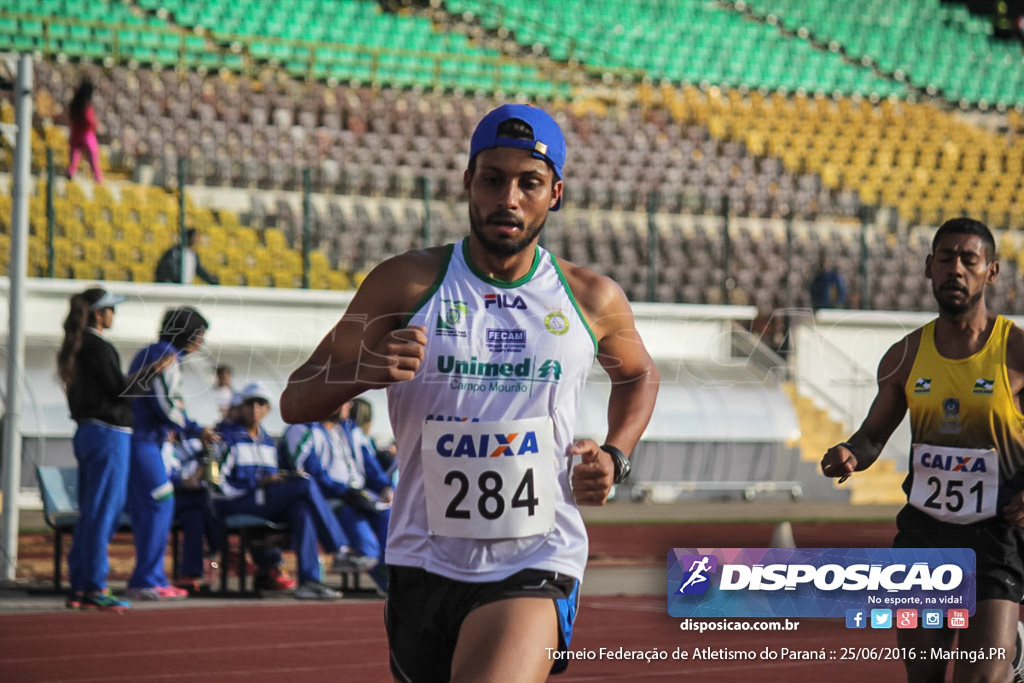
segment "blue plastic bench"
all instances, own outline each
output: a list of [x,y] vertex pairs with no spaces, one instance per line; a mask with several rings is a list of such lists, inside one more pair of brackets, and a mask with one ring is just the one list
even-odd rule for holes
[[[37,465],[36,470],[42,501],[45,521],[54,531],[54,552],[53,587],[58,593],[62,588],[63,536],[73,532],[79,518],[77,483],[77,467],[61,467]],[[130,528],[130,519],[127,514],[123,514],[119,526],[122,530]]]

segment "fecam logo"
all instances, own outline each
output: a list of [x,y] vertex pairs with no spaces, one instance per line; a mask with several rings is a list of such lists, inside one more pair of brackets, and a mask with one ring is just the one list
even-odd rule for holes
[[679,558],[680,565],[686,569],[683,577],[683,581],[678,591],[680,595],[704,595],[710,586],[709,574],[714,574],[718,566],[718,559],[712,555],[690,555]]

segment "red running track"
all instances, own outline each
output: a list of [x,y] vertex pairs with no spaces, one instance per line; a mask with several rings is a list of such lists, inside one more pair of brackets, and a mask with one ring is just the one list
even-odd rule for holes
[[[164,681],[203,681],[265,683],[300,680],[306,683],[389,681],[381,601],[325,604],[286,604],[219,607],[137,609],[126,614],[44,613],[0,617],[0,673],[8,683],[98,683]],[[680,620],[667,617],[664,597],[596,597],[583,600],[572,649],[576,653],[594,653],[595,659],[572,661],[568,671],[552,681],[598,681],[675,680],[687,677],[706,681],[748,683],[752,676],[764,682],[901,680],[903,667],[896,661],[841,661],[841,647],[882,647],[894,644],[894,635],[879,631],[851,631],[835,620],[802,621],[797,632],[777,633],[736,632],[696,634],[679,631]],[[671,659],[677,647],[692,657],[694,649],[753,651],[756,661]],[[662,650],[669,659],[650,662],[601,658],[600,650]],[[829,661],[763,660],[760,654],[766,650],[785,658],[784,650],[826,650]]]
[[[244,681],[248,683],[390,681],[381,601],[345,601],[329,604],[288,603],[277,600],[218,607],[198,605],[147,605],[123,615],[62,612],[0,615],[0,681],[7,683],[63,682],[96,683],[162,681]],[[896,660],[843,660],[844,648],[872,648],[881,655],[896,642],[892,631],[848,630],[841,620],[801,620],[797,631],[719,631],[702,634],[680,630],[682,620],[667,616],[665,596],[584,596],[572,646],[574,653],[594,659],[577,659],[555,681],[619,681],[692,679],[728,683],[816,681],[903,681],[902,664]],[[668,548],[679,546],[728,547],[763,547],[770,539],[772,524],[735,525],[612,525],[591,527],[593,554],[664,562]],[[797,544],[804,547],[888,546],[893,525],[883,524],[793,524]],[[601,648],[606,652],[654,650],[668,658],[650,662],[602,657]],[[694,650],[716,654],[753,652],[756,660],[694,658]],[[792,658],[786,651],[825,652],[825,662]],[[677,649],[688,654],[686,660],[672,658]],[[739,624],[761,620],[733,620]]]

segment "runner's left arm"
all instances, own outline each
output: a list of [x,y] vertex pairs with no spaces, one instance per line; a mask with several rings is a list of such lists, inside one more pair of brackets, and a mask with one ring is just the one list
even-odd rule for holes
[[854,472],[866,469],[876,461],[889,438],[899,425],[908,410],[904,387],[916,354],[916,345],[909,336],[891,346],[879,363],[877,378],[878,391],[864,420],[857,431],[846,441],[831,447],[822,458],[820,465],[823,474],[827,477],[844,479]]
[[[579,280],[582,306],[598,342],[598,360],[612,381],[607,413],[608,431],[604,443],[618,448],[628,456],[639,441],[652,415],[659,387],[659,373],[636,328],[633,314],[625,294],[617,284],[608,278],[579,269],[574,274]],[[581,456],[581,461],[573,470],[572,483],[577,504],[598,505],[604,504],[613,483],[614,469],[612,457],[590,439],[578,441],[570,451]]]

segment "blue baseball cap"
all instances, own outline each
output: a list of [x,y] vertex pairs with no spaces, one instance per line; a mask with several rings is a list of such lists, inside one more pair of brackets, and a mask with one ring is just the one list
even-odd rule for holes
[[[557,122],[544,110],[525,104],[505,104],[491,111],[480,121],[472,135],[469,158],[471,162],[480,151],[497,147],[513,147],[532,151],[534,157],[544,160],[551,166],[558,179],[562,179],[562,169],[566,154],[566,145],[564,136]],[[500,125],[509,120],[521,120],[533,129],[533,139],[523,139],[499,137],[497,131]],[[552,210],[559,210],[561,203],[560,199]]]

